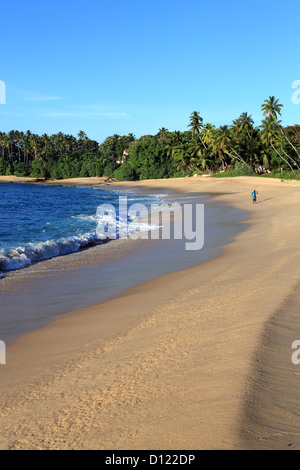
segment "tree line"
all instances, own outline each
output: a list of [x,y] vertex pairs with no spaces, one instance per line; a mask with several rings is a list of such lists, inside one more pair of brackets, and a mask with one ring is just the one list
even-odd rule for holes
[[[262,122],[260,126],[255,126],[251,115],[244,112],[230,124],[217,127],[210,123],[204,123],[198,111],[191,112],[187,130],[170,132],[165,128],[161,128],[156,135],[144,135],[138,139],[132,134],[121,136],[116,134],[105,139],[101,144],[91,139],[81,130],[76,137],[61,132],[51,135],[44,134],[40,136],[30,132],[11,131],[7,133],[0,132],[0,175],[30,176],[38,178],[47,178],[62,179],[76,177],[105,176],[114,177],[119,180],[131,180],[176,177],[208,172],[215,174],[239,174],[250,175],[259,172],[267,172],[273,175],[300,177],[300,125],[283,127],[279,119],[283,105],[271,95],[262,105]],[[121,164],[125,149],[126,160]]]

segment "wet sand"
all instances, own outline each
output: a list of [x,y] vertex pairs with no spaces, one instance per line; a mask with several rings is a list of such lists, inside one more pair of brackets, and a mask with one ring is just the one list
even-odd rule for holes
[[[181,270],[202,263],[219,255],[224,245],[231,242],[235,235],[246,228],[247,224],[240,223],[247,219],[248,212],[240,211],[206,195],[193,194],[185,195],[172,192],[171,198],[163,198],[165,208],[172,202],[196,205],[205,203],[204,219],[205,223],[203,228],[205,240],[203,250],[185,250],[186,239],[161,239],[161,233],[156,235],[152,230],[149,234],[150,239],[126,239],[112,240],[107,243],[90,247],[70,255],[57,257],[34,264],[24,269],[8,272],[0,284],[0,293],[2,302],[0,320],[0,337],[8,346],[20,335],[45,326],[60,315],[93,305],[117,296],[126,290],[161,275]],[[179,211],[176,220],[172,220],[170,231],[174,232],[174,225],[179,226],[184,211]],[[193,222],[190,216],[185,212],[185,225],[192,226]],[[160,221],[148,219],[147,223],[159,225]],[[124,195],[131,195],[132,191],[118,191]],[[163,224],[166,228],[169,221],[165,220]],[[166,216],[173,219],[172,214]],[[195,239],[189,243],[196,243]]]
[[[0,369],[1,428],[0,447],[5,449],[222,449],[263,448],[300,448],[299,437],[297,383],[300,367],[291,363],[291,343],[298,338],[299,327],[295,307],[297,288],[300,278],[299,217],[300,183],[254,178],[214,179],[198,177],[158,181],[147,181],[134,184],[118,183],[117,187],[156,188],[189,192],[219,193],[218,200],[252,213],[247,221],[251,226],[223,249],[221,256],[185,270],[161,276],[125,292],[116,298],[59,318],[47,327],[21,337],[7,350],[7,364]],[[250,195],[254,185],[258,192],[258,204],[253,206]]]

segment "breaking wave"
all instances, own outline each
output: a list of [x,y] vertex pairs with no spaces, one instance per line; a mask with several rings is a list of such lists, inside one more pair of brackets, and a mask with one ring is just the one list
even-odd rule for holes
[[[3,183],[0,188],[0,279],[4,277],[5,272],[24,268],[40,261],[77,252],[92,245],[104,243],[112,239],[119,238],[141,231],[151,231],[154,227],[134,219],[135,212],[131,213],[120,209],[119,199],[120,193],[99,189],[95,192],[90,188],[83,188],[52,186],[41,186],[18,184],[11,185]],[[128,195],[128,203],[142,203],[149,209],[152,202],[160,202],[160,196],[139,196],[122,192],[123,196]],[[107,211],[98,212],[98,207],[107,207]]]
[[[128,236],[141,231],[149,231],[157,228],[156,226],[144,223],[140,223],[133,220],[128,221],[128,223],[120,221],[115,222],[112,218],[108,216],[105,221],[98,225],[98,231],[59,240],[48,240],[44,242],[34,243],[29,243],[24,246],[16,247],[12,249],[0,250],[0,280],[3,276],[3,272],[22,269],[40,261],[46,260],[55,257],[69,254],[77,252],[82,249],[94,245],[104,243],[112,239],[123,238],[125,231]],[[77,217],[84,220],[97,220],[97,216],[87,216],[83,215]],[[114,230],[108,230],[114,228]]]

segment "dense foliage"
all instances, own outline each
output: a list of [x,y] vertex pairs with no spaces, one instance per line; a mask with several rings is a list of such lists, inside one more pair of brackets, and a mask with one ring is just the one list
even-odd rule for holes
[[299,173],[300,165],[300,125],[283,128],[278,118],[281,114],[282,105],[272,96],[262,104],[263,119],[260,127],[255,127],[251,116],[244,112],[229,126],[225,125],[218,128],[209,123],[204,123],[199,113],[195,111],[191,114],[187,130],[171,132],[162,127],[156,135],[146,135],[136,139],[132,133],[125,136],[113,135],[100,144],[96,141],[89,139],[83,131],[79,132],[77,137],[61,133],[49,136],[45,134],[40,136],[27,131],[26,133],[13,130],[7,133],[0,132],[0,175],[32,176],[38,178],[50,178],[59,179],[77,177],[102,176],[114,177],[119,180],[126,180],[174,177],[206,172],[234,175],[264,173],[275,175],[286,174],[296,177]]

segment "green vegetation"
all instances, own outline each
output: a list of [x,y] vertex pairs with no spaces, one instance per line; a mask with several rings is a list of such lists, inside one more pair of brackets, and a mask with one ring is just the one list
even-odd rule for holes
[[60,179],[76,177],[104,176],[113,177],[121,181],[129,180],[177,177],[195,174],[207,173],[217,176],[234,176],[259,174],[283,178],[300,178],[300,125],[282,127],[278,118],[281,114],[282,106],[276,98],[272,96],[261,105],[263,116],[262,125],[255,127],[252,117],[244,111],[230,126],[224,125],[217,128],[210,123],[203,123],[203,118],[195,110],[191,115],[187,130],[171,132],[164,128],[160,129],[156,135],[146,135],[136,139],[132,133],[125,136],[113,135],[100,144],[96,141],[91,139],[81,130],[76,137],[61,133],[49,136],[45,133],[41,136],[34,134],[29,131],[25,133],[13,130],[7,133],[0,132],[0,175],[31,176],[38,178],[49,178]]

